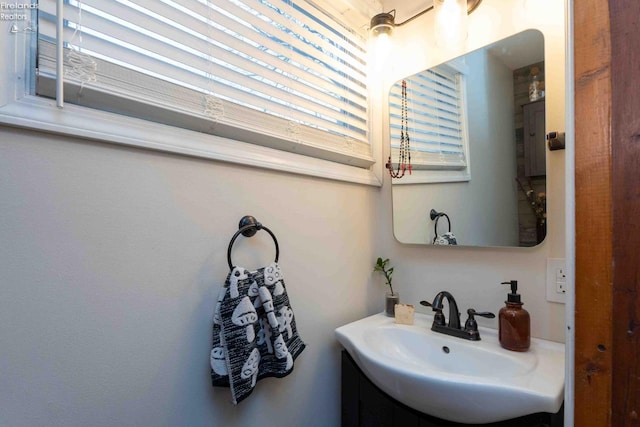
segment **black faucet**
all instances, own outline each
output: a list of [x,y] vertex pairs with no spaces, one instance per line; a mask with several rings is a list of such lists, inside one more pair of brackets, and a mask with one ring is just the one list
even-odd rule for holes
[[[421,305],[432,307],[432,310],[436,312],[431,330],[453,336],[475,341],[480,340],[480,336],[477,323],[474,316],[479,316],[487,318],[495,318],[495,314],[488,312],[476,312],[474,308],[467,309],[468,319],[462,329],[457,304],[452,294],[446,291],[442,291],[437,294],[432,303],[425,301],[420,302]],[[444,307],[442,302],[446,297],[449,307],[448,323],[442,311]]]
[[460,314],[458,310],[457,304],[452,294],[446,291],[440,291],[436,296],[433,301],[432,306],[433,311],[441,312],[444,307],[443,304],[443,299],[447,298],[446,299],[449,305],[449,311],[448,322],[446,326],[449,328],[460,329]]

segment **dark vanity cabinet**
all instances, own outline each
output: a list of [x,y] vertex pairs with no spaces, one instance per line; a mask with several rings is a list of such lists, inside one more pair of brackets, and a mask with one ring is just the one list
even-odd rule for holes
[[[419,412],[393,399],[372,383],[362,372],[348,353],[343,350],[342,355],[342,388],[341,405],[342,427],[460,427],[469,425],[442,420]],[[505,421],[482,425],[486,427],[561,427],[563,423],[563,409],[556,414],[540,413]],[[499,404],[508,404],[508,402],[499,402]]]
[[529,177],[542,176],[546,175],[546,165],[545,161],[546,155],[545,110],[545,101],[541,100],[523,105],[524,143],[525,176]]

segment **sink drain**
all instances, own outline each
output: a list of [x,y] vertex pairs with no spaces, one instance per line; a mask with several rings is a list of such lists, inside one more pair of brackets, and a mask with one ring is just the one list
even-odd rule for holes
[[445,346],[442,347],[443,352],[447,354],[451,352],[450,351],[449,347]]

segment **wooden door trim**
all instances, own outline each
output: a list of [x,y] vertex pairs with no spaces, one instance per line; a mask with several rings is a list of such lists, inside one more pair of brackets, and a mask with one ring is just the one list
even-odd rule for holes
[[611,148],[610,124],[611,90],[610,58],[611,54],[608,2],[596,0],[587,0],[574,2],[575,132],[575,206],[576,248],[575,271],[575,389],[574,426],[611,426],[609,407],[611,400],[612,336],[611,320],[612,316],[612,297],[611,293],[612,273],[612,217],[610,152]]
[[612,325],[613,347],[612,393],[612,426],[640,426],[640,204],[640,33],[640,2],[636,0],[609,0],[609,7],[611,26],[611,68],[612,106],[611,111],[613,231],[613,254]]
[[575,427],[639,426],[640,372],[640,301],[640,132],[640,38],[637,33],[640,22],[640,3],[636,0],[583,0],[574,2],[575,122],[576,266],[575,291]]

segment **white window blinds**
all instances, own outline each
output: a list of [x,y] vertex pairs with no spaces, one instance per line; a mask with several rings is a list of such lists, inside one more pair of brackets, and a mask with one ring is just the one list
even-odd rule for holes
[[[124,0],[64,0],[65,101],[77,104],[182,127],[269,147],[365,168],[373,163],[368,137],[365,41],[312,3],[302,0],[142,0],[135,2]],[[37,93],[47,97],[55,94],[55,0],[42,0],[39,4],[39,29]]]
[[[413,169],[441,169],[458,170],[467,168],[466,135],[463,105],[462,74],[449,68],[437,67],[417,74],[405,79],[407,86],[407,111],[408,131],[410,139],[411,159]],[[400,81],[392,86],[390,93],[390,119],[392,159],[397,159],[400,140],[402,105],[402,86]]]

